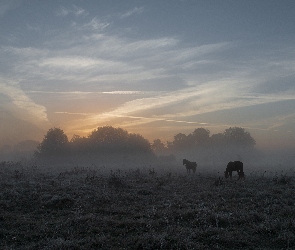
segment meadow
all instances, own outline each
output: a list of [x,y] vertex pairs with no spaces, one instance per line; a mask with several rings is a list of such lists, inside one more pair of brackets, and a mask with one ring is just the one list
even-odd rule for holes
[[294,171],[266,171],[262,168],[251,172],[246,172],[246,179],[238,182],[235,174],[232,180],[222,178],[220,173],[196,169],[196,174],[187,174],[183,166],[159,168],[155,167],[115,168],[111,169],[101,166],[91,166],[85,167],[73,166],[61,167],[29,165],[25,166],[19,163],[1,162],[0,170],[0,249],[146,249],[295,249],[295,195]]

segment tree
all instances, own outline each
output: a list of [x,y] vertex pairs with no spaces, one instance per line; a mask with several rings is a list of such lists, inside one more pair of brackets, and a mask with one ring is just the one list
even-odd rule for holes
[[134,153],[152,153],[151,146],[148,140],[147,140],[141,135],[132,133],[128,135],[127,147],[129,147],[132,151]]
[[164,144],[160,139],[156,139],[156,141],[155,139],[151,145],[152,150],[156,153],[161,154],[163,154],[166,149],[165,145]]
[[147,152],[151,152],[151,146],[148,140],[144,139],[141,135],[137,134],[130,134],[125,130],[121,128],[115,128],[111,126],[103,126],[105,127],[100,127],[95,130],[88,136],[88,141],[90,151],[98,152],[119,153],[126,153]]
[[196,128],[192,134],[193,140],[194,140],[194,144],[198,146],[204,146],[209,143],[210,135],[210,131],[208,129],[202,128]]
[[115,148],[122,147],[127,142],[128,138],[128,132],[120,128],[114,128],[111,126],[103,126],[105,127],[100,127],[93,131],[92,132],[88,137],[90,141],[92,148],[102,148],[100,147],[107,148],[117,147]]
[[71,140],[70,141],[70,150],[72,154],[78,154],[85,153],[89,148],[89,139],[85,137],[80,137],[82,136],[76,135],[74,134]]
[[232,146],[249,147],[254,147],[256,143],[256,142],[252,137],[249,132],[245,131],[245,129],[244,128],[236,127],[230,127],[230,128],[225,130],[223,134],[224,135],[225,143]]
[[223,133],[216,133],[218,134],[213,134],[210,138],[211,146],[216,147],[224,145],[225,141],[225,137]]
[[171,146],[175,149],[184,149],[188,148],[188,139],[186,135],[182,133],[179,133],[174,136],[174,140]]
[[36,154],[38,156],[59,156],[63,155],[68,152],[68,148],[69,144],[67,135],[64,132],[64,131],[59,128],[51,128],[44,137],[43,141],[40,144],[37,149]]

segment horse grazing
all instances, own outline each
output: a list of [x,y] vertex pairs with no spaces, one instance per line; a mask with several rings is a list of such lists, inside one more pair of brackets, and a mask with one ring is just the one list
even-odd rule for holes
[[183,159],[183,165],[185,165],[187,170],[187,173],[190,173],[190,170],[192,170],[194,174],[196,171],[197,163],[195,162],[191,162],[185,159]]
[[239,176],[238,180],[240,179],[244,179],[245,177],[243,170],[243,163],[240,161],[236,161],[232,162],[229,162],[227,166],[225,173],[224,171],[225,175],[225,179],[226,178],[230,177],[231,180],[232,176],[232,172],[234,171],[237,171],[238,172],[238,176]]

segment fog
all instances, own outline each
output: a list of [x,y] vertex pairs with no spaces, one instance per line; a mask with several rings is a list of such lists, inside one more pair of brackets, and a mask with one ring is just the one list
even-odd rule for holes
[[151,143],[139,134],[132,134],[120,128],[114,128],[109,126],[95,128],[88,137],[82,137],[75,135],[70,141],[62,129],[58,128],[49,129],[42,142],[35,141],[31,140],[23,141],[13,146],[3,146],[0,150],[0,162],[19,162],[23,165],[34,166],[48,170],[62,171],[67,169],[80,168],[92,168],[106,173],[110,171],[136,169],[141,171],[162,173],[167,172],[177,172],[186,174],[186,168],[183,164],[183,159],[197,163],[197,167],[196,174],[210,173],[222,177],[229,161],[239,161],[243,162],[245,175],[251,175],[253,172],[267,174],[272,173],[285,172],[294,173],[295,161],[294,150],[287,149],[273,150],[260,150],[255,147],[256,142],[249,133],[245,129],[236,127],[227,129],[222,133],[210,135],[210,131],[203,128],[196,129],[191,133],[187,135],[180,133],[174,136],[174,141],[165,144],[158,139]]
[[295,170],[295,159],[294,150],[287,149],[273,150],[265,150],[234,148],[229,147],[227,148],[201,149],[197,151],[191,150],[181,150],[165,154],[155,154],[157,153],[148,154],[144,153],[120,152],[103,153],[94,155],[90,152],[84,152],[83,155],[76,155],[57,157],[51,157],[37,160],[34,154],[39,143],[35,141],[24,141],[12,147],[6,146],[2,147],[0,151],[0,162],[19,162],[24,166],[36,166],[47,171],[58,172],[66,171],[75,168],[89,168],[98,170],[102,173],[107,173],[118,170],[125,171],[132,169],[147,172],[153,170],[159,174],[170,172],[186,174],[186,169],[181,160],[186,159],[197,162],[197,169],[196,174],[203,174],[208,173],[223,177],[223,173],[229,161],[242,161],[244,165],[244,171],[247,177],[254,173],[268,175],[274,175],[283,173],[293,175]]

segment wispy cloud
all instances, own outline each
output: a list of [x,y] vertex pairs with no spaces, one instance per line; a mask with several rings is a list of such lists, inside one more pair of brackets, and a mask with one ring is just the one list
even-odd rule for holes
[[[280,101],[293,98],[291,94],[284,93],[277,95],[252,94],[253,85],[257,85],[257,81],[263,82],[264,79],[251,78],[251,73],[243,70],[240,75],[224,65],[227,72],[220,77],[211,71],[209,76],[216,79],[212,82],[198,80],[203,75],[194,73],[200,67],[206,66],[215,68],[223,61],[215,54],[226,50],[230,50],[234,43],[224,43],[210,44],[184,48],[179,46],[180,41],[174,38],[164,37],[165,38],[131,41],[124,38],[102,34],[83,37],[83,44],[79,41],[71,47],[65,50],[51,52],[47,49],[21,48],[5,48],[6,52],[13,53],[23,59],[19,61],[16,67],[16,71],[26,78],[37,77],[59,81],[70,81],[74,83],[111,83],[115,89],[122,89],[118,91],[67,91],[57,90],[44,92],[51,93],[82,95],[97,93],[101,94],[134,95],[142,94],[144,98],[136,98],[126,102],[121,106],[109,112],[94,114],[85,112],[86,119],[83,119],[83,125],[94,126],[98,123],[105,123],[117,118],[127,118],[132,120],[124,122],[125,125],[142,124],[163,120],[170,122],[185,122],[190,123],[189,118],[201,114]],[[175,71],[187,84],[187,88],[176,91],[156,92],[146,97],[146,93],[139,90],[124,90],[132,82],[136,83],[136,88],[140,89],[140,82],[149,79],[161,79],[169,75],[174,76]],[[160,110],[160,114],[141,116],[142,113],[152,114],[154,110]],[[197,125],[205,122],[196,121]]]
[[[189,88],[152,97],[136,99],[132,101],[127,102],[120,107],[112,111],[98,114],[90,114],[84,121],[85,123],[94,127],[98,124],[111,122],[113,119],[122,118],[130,118],[131,120],[125,122],[125,126],[129,125],[130,126],[149,123],[157,121],[177,122],[201,124],[207,124],[206,122],[194,121],[187,121],[192,117],[197,115],[219,111],[235,109],[252,106],[277,102],[288,100],[295,100],[295,96],[291,93],[283,93],[275,95],[264,95],[260,96],[251,94],[246,94],[240,90],[245,86],[234,88],[236,82],[230,82],[225,82],[206,84],[202,86]],[[161,115],[157,115],[151,110],[156,110],[161,109]],[[174,112],[178,110],[177,103],[181,108],[182,112]],[[142,116],[143,113],[148,113],[153,115]],[[214,100],[212,100],[212,96],[214,96]]]
[[[174,38],[165,37],[156,39],[140,40],[131,41],[125,38],[101,34],[82,36],[77,39],[71,34],[66,39],[71,43],[76,40],[73,44],[69,44],[67,49],[61,50],[56,50],[28,48],[6,48],[7,51],[13,53],[20,58],[14,66],[16,72],[28,75],[42,76],[48,79],[64,80],[91,81],[120,81],[128,82],[159,78],[165,77],[173,71],[181,74],[181,70],[187,70],[189,64],[193,71],[198,66],[208,64],[208,60],[204,60],[203,56],[212,53],[229,48],[231,44],[225,43],[204,45],[188,48],[183,48],[179,47],[180,41]],[[55,48],[61,41],[53,39],[49,46]],[[91,25],[91,22],[83,25]],[[106,25],[102,23],[102,28]]]
[[121,18],[125,18],[129,17],[134,14],[141,14],[143,12],[144,8],[145,7],[137,7],[133,8],[134,9],[128,11],[120,16]]
[[89,22],[83,25],[82,28],[87,28],[92,29],[96,31],[102,31],[111,24],[109,23],[100,21],[96,16],[95,18],[94,18]]
[[56,111],[53,113],[58,114],[62,114],[71,115],[75,115],[88,116],[92,114],[90,113],[83,113],[79,112],[81,113],[77,112],[72,112],[60,111]]
[[90,68],[94,66],[99,66],[99,65],[103,66],[103,65],[107,64],[107,61],[99,60],[94,60],[90,58],[80,57],[73,57],[70,56],[66,57],[61,57],[47,58],[43,60],[43,61],[39,63],[39,66],[44,67],[42,66],[54,67],[58,68],[62,70],[63,68],[65,69],[72,68],[74,71],[78,68]]
[[74,95],[80,95],[97,94],[101,94],[118,95],[138,95],[151,94],[155,92],[139,91],[101,91],[103,92],[97,91],[26,91],[26,93],[32,93],[47,94],[51,94]]
[[48,120],[45,107],[37,104],[31,99],[22,91],[18,85],[18,83],[6,79],[0,78],[0,93],[10,98],[14,106],[12,111],[18,113],[18,117],[26,121],[37,124],[41,124],[48,123]]
[[88,14],[88,12],[86,10],[79,7],[75,5],[71,6],[73,7],[66,7],[62,6],[57,10],[56,14],[59,16],[66,16],[70,14],[72,14],[76,16],[87,16]]

